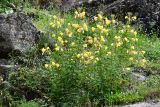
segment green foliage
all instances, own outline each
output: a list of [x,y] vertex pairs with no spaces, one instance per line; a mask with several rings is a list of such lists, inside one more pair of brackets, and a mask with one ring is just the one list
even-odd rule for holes
[[[84,105],[88,103],[92,103],[98,106],[104,105],[108,105],[116,102],[115,98],[110,96],[116,96],[117,94],[120,99],[119,93],[123,92],[123,88],[128,85],[131,66],[139,64],[144,67],[144,62],[139,63],[135,60],[144,60],[143,54],[136,54],[142,51],[140,47],[137,45],[138,39],[137,32],[132,28],[128,25],[122,25],[115,21],[114,17],[110,20],[100,14],[96,17],[94,23],[88,23],[84,16],[85,14],[83,11],[75,14],[75,18],[71,15],[65,15],[64,19],[58,16],[54,16],[46,31],[46,39],[49,34],[51,39],[55,40],[55,43],[53,47],[49,47],[45,43],[41,41],[41,44],[44,43],[44,46],[41,50],[41,56],[45,58],[41,64],[43,66],[36,66],[33,68],[20,68],[18,71],[11,74],[9,80],[11,84],[22,92],[16,91],[10,95],[15,99],[19,100],[23,97],[28,100],[32,100],[36,99],[40,102],[40,97],[47,105],[64,106],[77,106]],[[32,50],[28,53],[32,53],[28,56],[30,56],[26,62],[35,57],[36,51]],[[105,23],[103,23],[103,18],[105,19]]]
[[39,107],[39,105],[35,102],[25,102],[21,104],[16,107]]
[[[84,15],[84,12],[77,11],[75,15],[65,14],[63,18],[58,15],[52,15],[44,10],[40,11],[35,9],[26,9],[26,13],[35,13],[38,17],[33,20],[36,26],[41,29],[44,33],[41,38],[37,47],[32,47],[26,55],[21,58],[24,65],[15,72],[11,73],[9,76],[9,82],[15,89],[11,91],[7,89],[4,94],[12,105],[16,106],[25,107],[33,105],[35,107],[39,105],[44,106],[67,107],[73,107],[77,106],[81,107],[94,105],[98,107],[102,105],[111,105],[128,103],[132,103],[138,101],[143,100],[151,94],[148,93],[156,92],[158,97],[160,92],[159,88],[159,77],[151,77],[147,82],[135,84],[130,84],[130,73],[133,67],[146,67],[146,62],[145,58],[150,61],[159,61],[158,46],[159,40],[154,44],[150,39],[146,39],[141,35],[140,35],[130,26],[130,22],[128,21],[127,25],[121,24],[115,20],[113,16],[111,20],[108,19],[101,14],[95,17],[93,22],[88,22]],[[133,90],[126,89],[130,85],[135,85]],[[51,40],[55,40],[54,44],[46,44]],[[155,51],[149,51],[153,48],[147,48],[151,46],[155,46]],[[30,102],[21,102],[22,98],[27,101],[32,101]],[[129,18],[134,19],[135,17],[129,16],[125,18]],[[36,64],[32,64],[34,60]],[[151,88],[154,91],[150,92]]]
[[0,3],[0,13],[3,12],[4,12],[8,13],[13,11],[13,9],[18,9],[21,5],[22,7],[23,0],[1,0]]

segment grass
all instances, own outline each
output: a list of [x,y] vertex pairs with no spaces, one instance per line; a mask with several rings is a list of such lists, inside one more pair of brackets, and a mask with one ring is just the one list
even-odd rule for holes
[[[30,7],[24,9],[26,13],[32,16],[33,22],[37,28],[44,32],[44,38],[52,37],[58,45],[52,47],[53,49],[48,45],[46,45],[47,41],[44,41],[41,46],[36,49],[37,53],[36,54],[40,55],[42,59],[40,66],[29,67],[21,67],[18,71],[11,74],[9,80],[12,85],[19,89],[26,92],[24,93],[20,93],[16,90],[13,94],[8,91],[12,98],[9,103],[15,100],[19,101],[23,97],[28,100],[30,99],[36,102],[41,105],[70,106],[68,107],[76,106],[93,105],[97,106],[106,105],[118,105],[132,103],[145,100],[149,98],[155,97],[160,97],[160,88],[159,90],[160,82],[160,76],[158,75],[160,72],[160,40],[157,38],[149,38],[142,34],[138,33],[136,37],[138,38],[138,42],[130,42],[123,46],[114,47],[111,44],[113,43],[118,45],[119,41],[117,38],[120,34],[120,38],[124,39],[124,35],[131,40],[134,32],[130,32],[132,29],[124,25],[120,25],[116,26],[115,24],[105,27],[109,32],[107,38],[103,33],[101,34],[101,29],[96,28],[96,22],[101,28],[102,24],[102,20],[92,23],[88,22],[88,20],[75,19],[72,14],[65,14],[63,18],[65,19],[64,24],[60,17],[55,10],[50,11],[42,10],[38,10]],[[151,71],[151,74],[146,81],[142,82],[135,82],[130,79],[130,75],[131,71],[134,67],[142,67]],[[99,43],[103,49],[100,49],[96,47],[92,48],[92,44],[88,45],[85,41],[86,38],[90,36],[95,37],[100,34],[105,37],[104,38],[108,41],[103,43],[103,40]],[[133,55],[129,56],[125,52],[131,48],[129,47],[136,48],[137,53],[139,51],[145,51],[144,55]],[[25,103],[20,102],[14,105],[21,104],[19,107],[27,107],[31,105],[36,106],[36,103],[29,102]],[[63,26],[59,28],[53,27],[53,18],[56,22],[60,21]],[[64,35],[67,27],[69,28],[69,32],[73,33],[71,38],[65,37]],[[76,26],[75,27],[71,24],[77,24],[84,29],[84,33],[78,30]],[[145,58],[148,62],[143,66],[139,66],[141,63],[141,59]],[[134,62],[128,60],[131,56],[139,62]],[[127,32],[122,35],[122,34],[118,32],[124,30]],[[92,31],[92,27],[98,29],[97,32]],[[65,50],[60,52],[58,46]],[[66,39],[69,42],[63,45],[63,43]],[[83,59],[82,55],[88,56],[84,59]],[[95,51],[99,51],[99,53],[93,54]],[[33,94],[32,96],[29,96],[29,92]],[[115,55],[108,56],[110,53]],[[105,57],[106,53],[108,53],[107,58]],[[104,16],[98,16],[99,19]],[[107,50],[104,48],[107,44]],[[84,26],[84,22],[88,27]],[[114,22],[114,19],[110,21]],[[130,84],[132,87],[130,90]],[[68,27],[68,22],[70,24]],[[87,54],[90,53],[90,56]],[[93,57],[93,59],[89,58]],[[92,62],[97,61],[94,63]]]

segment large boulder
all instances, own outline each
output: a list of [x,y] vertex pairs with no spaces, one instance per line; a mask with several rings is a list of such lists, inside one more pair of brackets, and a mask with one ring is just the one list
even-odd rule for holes
[[63,1],[62,3],[61,10],[62,12],[71,10],[74,8],[78,7],[85,6],[86,12],[87,12],[87,16],[92,17],[98,13],[98,11],[102,11],[106,16],[110,16],[111,14],[115,14],[117,19],[121,21],[125,22],[124,19],[128,12],[134,13],[132,14],[136,16],[137,16],[138,19],[135,25],[141,24],[143,29],[146,34],[151,34],[152,32],[160,34],[159,28],[160,26],[160,0],[61,0]]
[[28,16],[24,15],[26,14],[15,12],[17,13],[5,14],[0,14],[0,58],[4,58],[8,57],[8,56],[11,52],[21,54],[23,53],[29,48],[33,45],[34,45],[36,41],[38,38],[39,31],[36,28],[32,23]]
[[151,34],[157,32],[159,34],[160,34],[159,30],[160,26],[160,0],[117,0],[114,2],[106,5],[104,11],[105,15],[115,14],[119,20],[124,20],[124,17],[128,14],[126,13],[130,12],[138,18],[137,23],[141,24],[142,27],[145,33],[150,35]]

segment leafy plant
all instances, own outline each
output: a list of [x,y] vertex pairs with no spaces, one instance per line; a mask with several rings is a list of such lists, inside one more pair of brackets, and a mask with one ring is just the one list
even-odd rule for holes
[[[22,97],[27,100],[38,100],[38,102],[44,101],[46,105],[63,106],[67,106],[71,107],[73,106],[96,105],[94,106],[110,105],[121,102],[125,103],[129,97],[129,102],[135,101],[143,98],[138,94],[131,98],[134,95],[131,93],[126,96],[120,93],[125,93],[124,87],[127,87],[130,81],[130,73],[133,67],[138,66],[145,67],[147,61],[144,56],[145,52],[142,47],[139,40],[139,36],[135,30],[130,26],[130,21],[135,21],[137,17],[129,15],[125,17],[128,22],[126,25],[120,24],[112,15],[110,20],[101,13],[94,17],[93,22],[89,22],[85,15],[85,11],[79,10],[75,12],[75,17],[67,13],[63,18],[58,15],[54,15],[51,20],[47,28],[45,38],[49,37],[55,41],[52,46],[44,44],[44,47],[40,48],[41,53],[41,57],[45,57],[45,60],[41,60],[42,66],[37,66],[30,68],[25,67],[21,68],[15,72],[11,73],[9,80],[11,84],[17,89],[13,93],[9,92],[13,99],[14,100],[20,100]],[[35,52],[31,51],[31,56],[34,57]]]
[[0,14],[2,12],[9,13],[15,11],[17,11],[22,5],[23,4],[23,0],[1,0],[0,3]]

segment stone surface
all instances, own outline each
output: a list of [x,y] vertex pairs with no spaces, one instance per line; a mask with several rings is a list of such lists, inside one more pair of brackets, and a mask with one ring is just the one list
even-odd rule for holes
[[28,16],[22,13],[12,13],[10,14],[0,14],[0,58],[4,58],[8,57],[9,53],[14,52],[12,53],[20,54],[25,52],[30,46],[34,45],[34,44],[38,38],[39,31],[38,31],[32,23]]
[[140,81],[144,81],[148,78],[143,75],[139,73],[136,73],[132,72],[132,80],[134,80],[138,81],[136,80]]
[[9,75],[9,72],[12,70],[14,70],[14,72],[16,68],[17,70],[17,66],[15,65],[10,65],[6,59],[0,59],[0,77],[2,80],[3,81],[7,80]]
[[86,11],[88,16],[92,17],[93,16],[99,11],[102,11],[106,16],[110,16],[111,14],[115,14],[117,19],[125,22],[124,18],[127,14],[128,12],[132,12],[133,14],[133,15],[137,16],[138,19],[136,23],[133,24],[137,26],[139,24],[141,24],[143,29],[145,33],[150,35],[152,32],[156,32],[160,34],[159,27],[160,29],[160,0],[84,0],[63,0],[62,4],[61,9],[62,12],[71,10],[72,9],[76,7],[86,6],[85,7]]
[[134,104],[123,106],[121,107],[160,107],[160,102],[156,103],[151,103],[143,102],[139,102],[141,103]]
[[104,12],[106,15],[115,14],[116,14],[116,16],[122,20],[121,18],[124,18],[127,13],[128,12],[132,12],[133,14],[133,15],[137,16],[138,20],[137,19],[137,23],[139,23],[143,26],[142,27],[146,34],[151,34],[153,30],[154,31],[158,33],[160,33],[159,31],[160,23],[160,0],[116,0],[116,1],[112,3],[105,6]]

